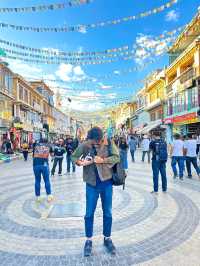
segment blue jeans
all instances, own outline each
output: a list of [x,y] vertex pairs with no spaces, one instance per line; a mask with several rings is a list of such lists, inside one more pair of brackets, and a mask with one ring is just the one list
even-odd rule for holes
[[130,150],[131,155],[133,163],[135,160],[135,150]]
[[198,175],[200,175],[200,170],[197,164],[197,157],[186,157],[186,166],[189,178],[190,177],[192,177],[191,169],[191,165],[192,163]]
[[183,178],[184,164],[184,157],[182,156],[172,156],[172,159],[171,164],[174,175],[174,176],[178,176],[177,167],[176,169],[176,165],[178,162],[179,172],[179,177],[182,178]]
[[51,194],[51,187],[49,177],[49,166],[47,165],[35,165],[37,166],[33,166],[33,168],[35,176],[35,194],[36,196],[40,196],[41,180],[41,176],[43,176],[44,182],[45,184],[46,194],[49,195]]
[[120,160],[122,164],[123,169],[128,169],[128,163],[127,154],[127,150],[121,150],[120,148]]
[[153,159],[152,162],[153,177],[154,189],[155,192],[158,192],[159,177],[159,173],[161,174],[162,184],[162,190],[165,191],[167,190],[167,185],[166,168],[166,162],[161,162]]
[[70,172],[70,167],[72,163],[72,168],[74,173],[75,171],[75,164],[73,163],[71,159],[71,155],[67,155],[66,160],[67,158],[67,172]]
[[142,162],[144,162],[145,158],[146,153],[148,157],[148,163],[150,163],[150,151],[143,151],[142,154]]
[[93,231],[94,215],[96,208],[99,196],[100,194],[101,199],[103,214],[103,235],[106,237],[110,237],[111,235],[112,221],[112,192],[113,192],[112,188],[112,184],[110,184],[100,187],[93,187],[87,184],[86,185],[86,204],[85,225],[85,231],[86,237],[90,238],[91,237],[93,236]]

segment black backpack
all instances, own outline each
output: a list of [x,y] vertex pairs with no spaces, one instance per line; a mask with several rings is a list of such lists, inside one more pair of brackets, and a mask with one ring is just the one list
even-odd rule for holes
[[157,161],[163,162],[167,162],[168,157],[167,146],[166,142],[162,140],[158,140],[160,141],[155,141],[155,154],[154,152]]
[[[112,168],[112,175],[113,185],[116,186],[123,186],[123,191],[125,188],[125,180],[127,176],[125,171],[122,166],[122,163],[120,162],[118,163],[116,163]],[[112,156],[112,149],[111,142],[112,141],[108,140],[108,156]]]

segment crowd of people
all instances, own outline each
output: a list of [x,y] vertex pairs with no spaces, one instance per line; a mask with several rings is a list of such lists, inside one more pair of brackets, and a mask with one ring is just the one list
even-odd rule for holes
[[[157,195],[159,188],[159,173],[161,176],[163,194],[167,192],[167,180],[166,165],[169,157],[171,157],[171,164],[174,179],[179,177],[183,181],[184,173],[187,169],[187,177],[192,179],[191,165],[193,165],[199,178],[200,176],[200,171],[197,158],[199,152],[200,144],[196,136],[190,134],[182,137],[179,133],[174,135],[173,141],[169,146],[164,140],[159,132],[155,132],[151,137],[145,134],[142,138],[135,135],[127,135],[123,134],[109,139],[100,128],[95,127],[89,130],[86,140],[80,143],[69,135],[67,139],[58,139],[52,143],[48,143],[47,139],[42,139],[38,142],[35,142],[33,146],[33,167],[35,178],[35,194],[37,202],[41,202],[40,186],[41,188],[41,177],[44,181],[47,197],[47,201],[51,202],[53,199],[51,183],[51,178],[54,178],[57,166],[58,166],[58,176],[62,175],[63,167],[63,159],[66,158],[67,166],[67,174],[76,171],[76,166],[83,166],[83,180],[86,184],[86,202],[85,225],[85,231],[86,241],[84,247],[84,256],[90,256],[92,252],[92,244],[94,216],[99,196],[101,197],[103,216],[103,243],[108,252],[112,254],[116,254],[116,249],[111,238],[112,226],[112,200],[114,180],[114,166],[119,165],[124,171],[126,177],[128,174],[128,152],[130,152],[133,165],[135,161],[135,153],[139,146],[142,152],[141,162],[145,164],[145,158],[147,155],[147,162],[150,163],[150,156],[152,164],[153,189],[151,193]],[[23,143],[22,148],[24,155],[24,159],[27,160],[28,143]],[[49,157],[53,163],[51,171],[49,170]]]

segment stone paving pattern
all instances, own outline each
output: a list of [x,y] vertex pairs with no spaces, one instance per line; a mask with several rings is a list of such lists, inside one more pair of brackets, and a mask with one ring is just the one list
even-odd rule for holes
[[[14,161],[8,164],[0,164],[0,266],[60,266],[69,265],[73,266],[86,265],[91,266],[118,265],[122,266],[136,265],[163,266],[167,265],[182,266],[200,266],[200,255],[199,251],[200,243],[200,182],[196,176],[191,180],[185,178],[184,181],[173,180],[170,166],[168,170],[169,189],[167,194],[160,192],[158,196],[151,195],[152,183],[151,165],[140,161],[141,155],[138,151],[136,163],[129,162],[129,174],[124,192],[121,188],[114,188],[113,203],[113,240],[117,248],[118,254],[114,257],[107,254],[102,244],[102,217],[101,206],[99,201],[95,218],[94,235],[94,249],[92,258],[84,258],[82,252],[84,241],[84,222],[82,216],[74,217],[67,216],[63,219],[44,219],[44,213],[48,213],[56,204],[74,204],[78,203],[84,214],[85,202],[85,186],[82,181],[81,169],[74,175],[64,175],[60,177],[56,176],[52,181],[53,194],[55,195],[55,200],[52,205],[36,204],[34,198],[34,179],[32,171],[32,162]],[[66,167],[64,163],[64,174]],[[44,195],[44,185],[42,189]]]

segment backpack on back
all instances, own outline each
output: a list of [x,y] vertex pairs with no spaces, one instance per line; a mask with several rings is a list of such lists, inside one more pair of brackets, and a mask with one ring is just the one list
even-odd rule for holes
[[[112,173],[113,171],[112,175],[113,185],[116,186],[121,186],[122,184],[123,188],[124,191],[125,187],[125,180],[127,176],[125,171],[122,166],[122,162],[120,160],[120,162],[115,164],[112,168]],[[108,156],[112,156],[112,149],[111,142],[112,141],[108,140]]]
[[167,162],[168,157],[167,146],[166,142],[162,140],[158,140],[160,141],[156,141],[155,144],[155,156],[157,161],[163,162]]

